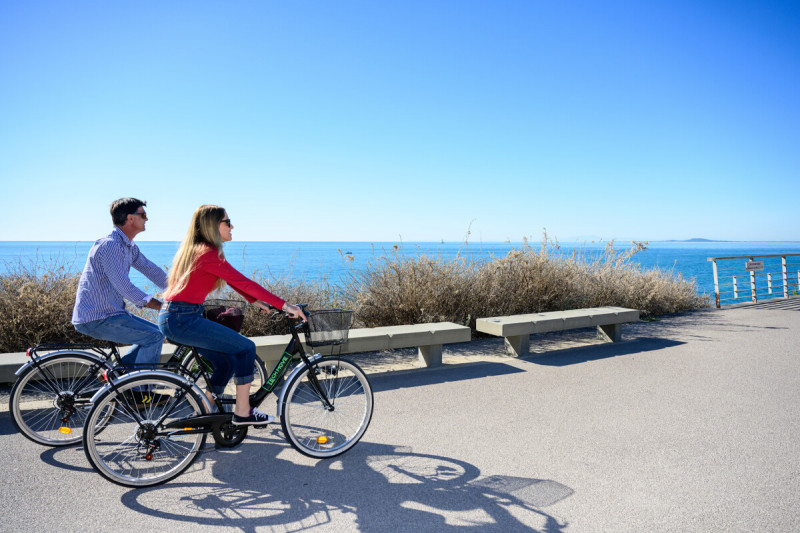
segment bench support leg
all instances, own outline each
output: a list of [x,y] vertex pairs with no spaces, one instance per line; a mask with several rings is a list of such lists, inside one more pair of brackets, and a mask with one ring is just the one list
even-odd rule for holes
[[530,349],[530,335],[523,335],[519,336],[510,336],[504,338],[507,352],[511,355],[515,357],[525,356],[529,355]]
[[611,324],[607,325],[603,325],[597,326],[597,333],[599,338],[609,341],[613,342],[617,342],[621,341],[622,336],[621,331],[622,324]]
[[422,346],[418,347],[418,357],[421,363],[425,364],[428,367],[437,367],[442,365],[442,345],[432,345],[430,346]]

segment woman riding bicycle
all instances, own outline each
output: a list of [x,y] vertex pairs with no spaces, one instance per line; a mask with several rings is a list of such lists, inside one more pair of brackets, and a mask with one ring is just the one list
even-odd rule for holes
[[263,310],[268,310],[270,306],[283,310],[292,318],[306,318],[299,306],[289,304],[240,273],[226,261],[223,251],[223,243],[232,240],[232,225],[224,208],[213,205],[203,205],[196,209],[184,240],[176,254],[169,272],[168,287],[164,294],[165,303],[159,315],[159,328],[166,337],[176,342],[193,346],[214,365],[214,371],[209,379],[209,386],[215,394],[221,394],[233,374],[236,387],[236,401],[232,423],[236,425],[266,424],[274,418],[249,405],[250,384],[254,380],[253,372],[256,348],[253,341],[222,325],[203,318],[203,302],[211,291],[220,289],[226,283],[249,302]]

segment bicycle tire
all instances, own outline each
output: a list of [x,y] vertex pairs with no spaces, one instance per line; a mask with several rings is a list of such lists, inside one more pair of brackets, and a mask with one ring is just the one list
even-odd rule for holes
[[[180,430],[165,430],[162,426],[167,423],[206,412],[203,400],[184,378],[163,374],[144,373],[103,392],[92,407],[84,428],[84,451],[89,462],[95,470],[108,480],[127,487],[143,487],[156,485],[166,482],[182,473],[193,463],[206,440],[207,433],[185,433]],[[133,392],[138,389],[147,390],[151,395],[166,402],[138,407]],[[112,404],[116,407],[102,433],[89,431]],[[165,412],[170,412],[169,416],[158,423]]]
[[[198,361],[203,364],[207,373],[211,374],[213,371],[213,366],[210,361],[197,354],[197,360],[191,351],[184,358],[181,365],[189,370],[188,377],[195,380],[199,388],[204,391],[208,388],[197,368]],[[253,405],[256,395],[266,382],[269,374],[263,361],[257,356],[254,363],[254,378],[250,385],[250,394],[249,394],[251,405]],[[219,397],[225,411],[232,412],[235,404],[235,386],[232,379],[226,386],[225,390]]]
[[[9,409],[13,423],[22,435],[36,443],[55,447],[72,445],[81,441],[85,422],[91,406],[90,399],[106,383],[98,378],[107,365],[105,361],[92,354],[81,352],[66,352],[50,357],[45,356],[39,365],[31,365],[21,373],[12,388],[9,398]],[[99,418],[98,422],[102,424],[103,420]]]
[[[303,369],[289,378],[280,408],[281,425],[285,436],[292,446],[302,454],[316,458],[330,458],[341,454],[353,447],[365,433],[370,423],[373,409],[373,393],[366,375],[358,365],[344,358],[327,358]],[[308,374],[314,371],[321,387],[334,407],[333,411],[328,410],[311,385]]]

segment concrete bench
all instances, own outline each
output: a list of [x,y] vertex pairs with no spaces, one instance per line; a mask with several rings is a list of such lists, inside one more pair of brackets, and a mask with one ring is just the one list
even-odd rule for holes
[[[467,342],[471,340],[470,327],[448,322],[435,323],[351,329],[348,336],[348,342],[342,345],[309,349],[304,345],[307,353],[321,353],[325,355],[355,353],[417,347],[419,360],[427,367],[441,366],[443,345],[454,343]],[[284,350],[290,339],[290,335],[251,337],[256,345],[258,354],[270,371],[282,355]]]
[[[420,361],[427,367],[441,366],[443,345],[454,343],[467,342],[471,340],[471,332],[469,327],[447,322],[435,323],[355,329],[350,330],[348,342],[342,345],[310,349],[304,346],[307,353],[342,354],[416,347]],[[290,335],[250,337],[256,344],[258,356],[263,360],[270,371],[277,363],[290,339]],[[0,354],[0,383],[12,383],[16,378],[13,373],[28,360],[24,352],[17,353]],[[174,345],[165,343],[162,352],[162,362],[166,361],[175,349]],[[126,353],[126,348],[122,348],[122,353]]]
[[621,340],[621,327],[623,323],[639,320],[639,310],[617,307],[599,307],[573,310],[484,318],[476,320],[476,331],[504,337],[507,350],[513,356],[528,355],[530,348],[530,335],[534,334],[597,326],[598,336],[606,340],[617,342]]

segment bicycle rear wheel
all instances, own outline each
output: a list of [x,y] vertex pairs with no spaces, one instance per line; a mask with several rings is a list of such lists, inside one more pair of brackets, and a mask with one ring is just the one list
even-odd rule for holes
[[[179,429],[165,429],[164,424],[206,412],[203,401],[190,385],[177,376],[151,375],[144,374],[103,393],[97,400],[91,409],[84,428],[84,450],[91,465],[105,478],[117,484],[132,487],[151,486],[166,482],[180,474],[192,464],[206,439],[206,433],[194,433]],[[90,431],[104,416],[112,405],[113,411],[102,432]]]
[[[105,383],[102,379],[102,373],[107,364],[97,357],[79,352],[67,352],[43,360],[38,366],[32,365],[22,372],[13,386],[9,399],[9,408],[13,422],[22,435],[35,442],[49,446],[67,446],[80,442],[83,434],[83,428],[91,406],[90,399]],[[98,417],[98,423],[103,423],[103,417]]]
[[[284,434],[293,447],[305,455],[317,458],[330,458],[345,452],[357,443],[364,434],[370,424],[373,408],[373,393],[366,375],[357,364],[342,358],[323,359],[310,368],[306,367],[286,383],[287,388],[280,410],[281,423]],[[325,395],[334,408],[330,411],[320,396],[320,392]],[[312,371],[319,385],[318,390],[312,378]]]

